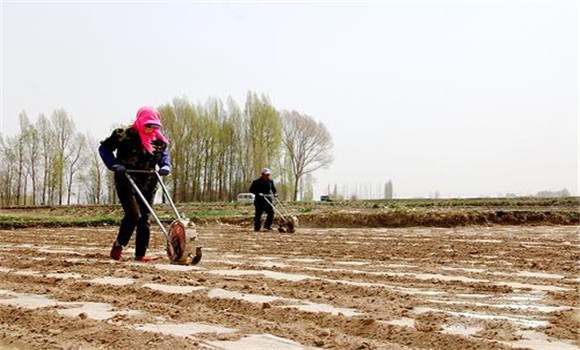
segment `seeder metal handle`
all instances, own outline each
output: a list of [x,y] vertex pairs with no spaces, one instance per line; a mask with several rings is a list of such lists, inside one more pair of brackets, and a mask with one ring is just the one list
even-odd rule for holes
[[144,174],[152,174],[157,171],[155,170],[142,170],[130,169],[126,169],[126,173]]
[[184,219],[180,213],[178,211],[170,195],[169,194],[168,190],[163,181],[157,170],[137,170],[127,169],[126,171],[127,173],[144,174],[155,174],[162,188],[162,190],[163,194],[168,201],[171,207],[178,219]]
[[278,197],[275,197],[276,202],[279,204],[287,216],[290,216],[290,214],[286,208],[279,199]]
[[[160,227],[167,240],[167,241],[169,245],[169,235],[165,228],[151,206],[146,199],[132,178],[129,174],[131,172],[138,172],[133,170],[128,170],[126,174],[125,173],[126,177],[142,201],[143,203],[152,215]],[[144,171],[138,171],[141,173]]]
[[285,223],[286,219],[285,216],[279,211],[267,197],[271,195],[267,195],[261,194],[260,195],[273,209],[284,221]]
[[184,219],[180,213],[178,211],[170,195],[169,194],[168,190],[158,172],[159,171],[154,171],[157,177],[162,188],[162,190],[169,203],[178,219]]

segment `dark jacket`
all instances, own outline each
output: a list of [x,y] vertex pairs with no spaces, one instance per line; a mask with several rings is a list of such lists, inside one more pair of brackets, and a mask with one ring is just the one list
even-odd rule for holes
[[[249,192],[255,194],[254,205],[267,205],[263,197],[259,195],[261,193],[265,195],[277,195],[277,190],[274,184],[274,181],[270,179],[265,180],[261,177],[252,182],[250,187]],[[268,199],[272,202],[272,197]]]
[[[161,140],[156,140],[152,142],[153,153],[148,152],[142,144],[138,131],[131,127],[115,129],[111,135],[100,143],[99,153],[103,161],[110,170],[113,165],[119,164],[124,165],[126,169],[141,170],[146,170],[155,169],[156,164],[160,167],[171,164],[167,144]],[[154,175],[134,175],[133,177],[138,185],[146,186],[147,182],[154,186],[156,183]],[[112,152],[116,151],[116,155]]]

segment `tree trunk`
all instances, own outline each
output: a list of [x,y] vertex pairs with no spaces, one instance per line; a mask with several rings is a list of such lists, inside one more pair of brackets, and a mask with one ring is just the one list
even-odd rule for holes
[[67,191],[67,205],[68,205],[72,204],[70,203],[72,187],[73,182],[74,172],[71,170],[69,178],[68,188]]
[[299,175],[295,176],[295,179],[293,193],[293,201],[297,201],[298,190],[298,186],[300,179]]

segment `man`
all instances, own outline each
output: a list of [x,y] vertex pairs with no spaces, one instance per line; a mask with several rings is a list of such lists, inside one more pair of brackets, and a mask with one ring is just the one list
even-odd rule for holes
[[270,179],[271,170],[265,167],[262,172],[261,177],[253,181],[249,190],[249,191],[255,195],[254,204],[255,208],[254,227],[254,231],[260,231],[261,225],[261,217],[264,211],[268,214],[264,226],[265,230],[272,230],[271,226],[273,222],[274,214],[274,210],[270,204],[266,201],[269,200],[273,205],[273,198],[278,196],[277,190],[274,184],[274,181]]

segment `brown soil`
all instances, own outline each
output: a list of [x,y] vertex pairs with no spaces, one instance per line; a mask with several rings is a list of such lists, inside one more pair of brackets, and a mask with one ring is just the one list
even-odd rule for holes
[[371,213],[353,213],[343,212],[306,215],[299,216],[300,224],[307,227],[412,227],[416,226],[435,227],[451,227],[475,225],[576,225],[580,222],[580,213],[576,212],[533,211],[502,211],[476,210],[472,211],[458,210],[449,210],[445,211],[437,210],[388,210]]
[[443,330],[447,319],[446,315],[439,313],[431,312],[419,315],[415,318],[415,328],[422,332],[435,332]]
[[487,339],[493,339],[507,341],[515,341],[520,339],[523,337],[515,335],[515,331],[518,329],[511,322],[504,320],[496,320],[487,322],[483,331],[478,333],[477,335]]
[[[126,249],[123,261],[111,263],[107,254],[116,232],[114,228],[29,229],[0,231],[0,349],[146,349],[207,348],[212,341],[235,340],[250,334],[269,334],[295,341],[306,347],[337,349],[510,349],[510,345],[499,342],[518,340],[516,332],[533,328],[560,341],[577,342],[579,322],[574,308],[578,308],[578,250],[577,228],[572,226],[520,226],[445,228],[352,229],[338,228],[318,229],[300,228],[296,234],[255,233],[246,228],[223,224],[200,227],[200,242],[205,248],[203,261],[195,269],[165,270],[172,267],[161,259],[154,264],[136,264],[131,260],[132,248]],[[1,303],[14,298],[5,292],[48,296],[60,302],[106,302],[117,310],[134,309],[141,315],[118,315],[106,320],[94,320],[85,313],[75,317],[59,315],[60,306],[26,309]],[[135,330],[138,325],[169,322],[179,324],[202,322],[237,329],[233,334],[204,333],[185,337]],[[279,298],[265,302],[212,297],[209,292],[218,290],[246,296],[259,295]],[[146,288],[145,283],[204,288],[184,294],[171,294]],[[102,285],[90,280],[100,277],[133,278],[127,285]],[[164,243],[159,232],[152,232],[150,255],[162,255]],[[470,335],[446,334],[446,329],[458,325],[483,329]],[[325,304],[326,313],[300,307],[309,303]],[[406,319],[414,320],[414,326],[395,323]],[[551,311],[550,307],[564,307],[573,311]],[[75,279],[51,273],[81,275]]]
[[546,330],[546,334],[556,337],[561,338],[569,339],[574,341],[579,342],[580,332],[580,316],[578,311],[563,311],[554,313],[551,322],[550,326]]

